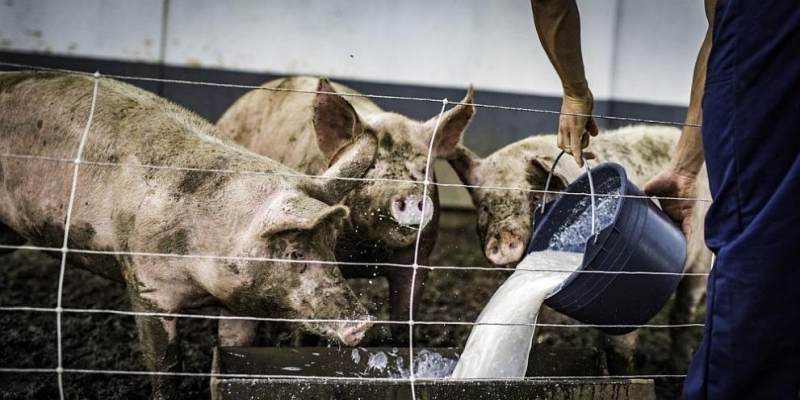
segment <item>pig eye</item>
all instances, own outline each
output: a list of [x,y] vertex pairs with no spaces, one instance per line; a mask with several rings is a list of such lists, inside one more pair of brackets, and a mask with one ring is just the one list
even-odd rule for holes
[[[299,260],[301,261],[306,259],[306,255],[304,253],[294,250],[296,251],[292,251],[288,254],[290,259],[295,261]],[[308,266],[307,263],[301,263],[297,266],[299,270],[298,272],[301,273],[305,272]]]
[[489,208],[486,204],[482,204],[480,207],[480,212],[484,214],[489,214],[490,212]]

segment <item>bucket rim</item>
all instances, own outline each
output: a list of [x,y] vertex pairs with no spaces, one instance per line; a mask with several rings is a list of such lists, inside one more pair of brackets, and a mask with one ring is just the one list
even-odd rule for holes
[[[542,206],[541,203],[534,211],[534,226],[526,253],[527,255],[533,252],[530,248],[536,236],[539,227],[547,220],[551,210],[555,209],[566,200],[561,200],[573,195],[563,195],[567,193],[579,193],[593,195],[578,188],[587,183],[590,179],[590,174],[602,173],[606,170],[611,170],[619,179],[620,183],[618,187],[620,194],[625,194],[628,188],[629,183],[626,171],[620,164],[611,162],[597,164],[573,180],[561,194],[553,200],[547,203],[548,211],[537,223],[535,216]],[[546,295],[545,300],[557,294],[580,276],[580,271],[585,271],[587,266],[591,263],[591,259],[587,260],[590,245],[590,241],[595,241],[594,246],[599,249],[610,231],[616,224],[627,197],[614,195],[609,197],[619,197],[613,211],[613,217],[602,227],[596,227],[595,233],[586,238],[582,250],[582,262],[569,276]],[[616,279],[616,275],[606,283],[606,287]],[[598,186],[594,185],[595,192]],[[605,197],[608,194],[600,194]],[[594,253],[590,258],[594,258]]]

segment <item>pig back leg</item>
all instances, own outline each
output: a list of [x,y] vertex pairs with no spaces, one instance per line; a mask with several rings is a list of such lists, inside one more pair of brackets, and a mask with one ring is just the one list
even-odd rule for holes
[[[177,318],[136,315],[136,322],[137,331],[145,363],[149,370],[155,372],[182,372],[182,361],[180,343],[177,333]],[[150,378],[153,390],[152,399],[177,399],[181,398],[179,390],[180,380],[179,376],[173,375],[151,375]],[[135,312],[156,312],[163,313],[167,311],[154,306],[149,300],[142,298],[136,290],[129,287],[128,292],[132,308]]]
[[[218,331],[219,341],[221,346],[251,346],[254,342],[256,337],[258,325],[258,321],[230,319],[219,319]],[[229,311],[222,309],[220,314],[223,316],[233,316]]]
[[[706,292],[707,276],[687,275],[682,278],[676,290],[674,305],[670,313],[670,325],[681,325],[694,323],[695,316]],[[677,374],[685,373],[692,355],[694,346],[692,340],[699,328],[690,327],[682,328],[675,328],[670,330],[671,348],[670,367],[673,372]],[[703,235],[694,232],[689,247],[689,259],[685,271],[689,273],[707,273],[710,269],[712,254],[699,239]]]
[[601,345],[601,349],[605,352],[608,366],[609,374],[614,375],[631,375],[634,371],[634,353],[638,339],[638,331],[634,331],[630,333],[622,335],[609,335],[598,331],[599,341]]
[[[0,245],[14,246],[18,246],[23,245],[27,240],[18,234],[4,223],[0,222]],[[16,249],[4,248],[0,248],[0,256],[11,253]]]

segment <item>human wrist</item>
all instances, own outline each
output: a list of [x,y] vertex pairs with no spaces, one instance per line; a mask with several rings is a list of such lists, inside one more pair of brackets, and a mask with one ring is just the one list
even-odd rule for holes
[[680,159],[674,159],[670,164],[670,168],[674,174],[681,176],[686,178],[695,179],[699,173],[702,167],[703,163],[703,159],[698,160],[694,158],[686,158]]
[[566,81],[562,83],[563,94],[565,98],[574,99],[584,99],[591,98],[593,93],[589,90],[588,81],[584,80],[572,81]]
[[[683,177],[696,178],[703,166],[705,161],[701,130],[692,126],[686,125],[682,130],[681,134],[670,162],[670,167],[674,173]],[[698,123],[701,120],[699,117],[686,122]]]

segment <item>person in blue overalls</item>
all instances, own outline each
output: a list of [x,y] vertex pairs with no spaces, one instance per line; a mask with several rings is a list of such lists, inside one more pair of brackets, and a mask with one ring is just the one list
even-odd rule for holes
[[[713,202],[706,216],[705,242],[717,257],[709,276],[707,310],[703,340],[691,363],[684,387],[684,399],[797,399],[800,395],[800,309],[797,305],[800,294],[800,211],[795,205],[800,197],[800,2],[793,0],[758,1],[754,0],[719,0],[711,12],[712,21],[711,50],[708,58],[702,107],[702,146],[679,147],[673,157],[673,167],[655,177],[644,191],[661,196],[675,196],[690,187],[694,162],[689,162],[683,176],[676,167],[699,147],[704,149]],[[675,220],[684,220],[686,204],[661,202]]]
[[[706,0],[706,12],[709,19],[709,32],[698,56],[686,122],[693,125],[702,121],[702,135],[690,126],[685,127],[670,166],[645,185],[645,193],[661,197],[695,198],[695,178],[705,159],[713,201],[705,220],[705,242],[717,257],[709,275],[706,320],[702,342],[691,363],[684,387],[683,399],[800,399],[800,208],[800,144],[800,3],[796,0]],[[559,51],[547,51],[562,80],[583,76],[583,62],[573,54],[580,51],[577,9],[573,0],[555,1],[531,0],[534,15],[545,6],[563,11],[550,11],[550,37],[542,37],[543,29],[536,25],[543,45],[567,46]],[[578,160],[590,137],[583,132],[596,133],[596,124],[584,115],[561,116],[558,145]],[[661,200],[662,208],[689,233],[692,201]],[[580,114],[591,114],[591,96],[568,95],[565,84],[564,103]],[[572,10],[576,17],[565,18]],[[553,39],[559,35],[571,40]]]

